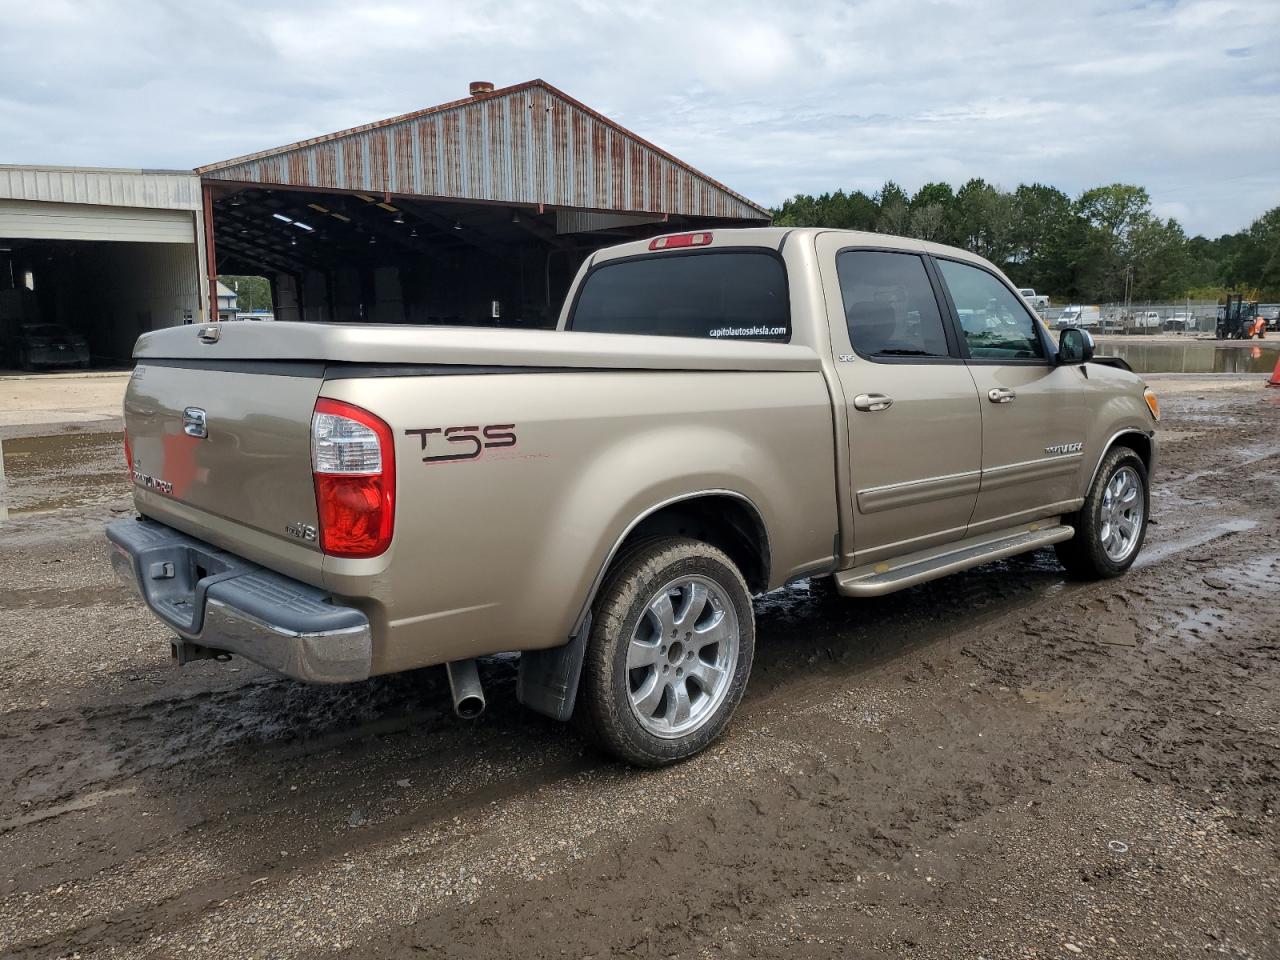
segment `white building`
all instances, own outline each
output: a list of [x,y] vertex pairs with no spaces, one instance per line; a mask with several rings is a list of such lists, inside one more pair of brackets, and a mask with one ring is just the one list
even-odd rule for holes
[[0,165],[0,331],[21,322],[58,322],[86,336],[96,362],[117,362],[128,359],[137,336],[148,330],[204,320],[210,316],[201,181],[193,172]]
[[224,321],[238,319],[238,294],[220,281],[217,281],[218,319]]

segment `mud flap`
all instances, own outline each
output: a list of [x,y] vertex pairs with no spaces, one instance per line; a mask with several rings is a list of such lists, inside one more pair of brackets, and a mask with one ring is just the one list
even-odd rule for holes
[[572,715],[592,619],[589,613],[579,632],[565,645],[548,649],[522,652],[520,656],[517,685],[517,700],[533,711],[563,722],[569,720]]

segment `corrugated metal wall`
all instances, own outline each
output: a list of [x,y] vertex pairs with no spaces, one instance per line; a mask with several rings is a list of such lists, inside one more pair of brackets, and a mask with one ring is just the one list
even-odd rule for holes
[[175,210],[198,210],[201,205],[200,180],[195,174],[179,171],[156,171],[0,165],[0,198],[7,199]]
[[574,207],[596,210],[763,220],[768,218],[756,206],[539,82],[505,92],[223,164],[200,168],[205,179],[423,196]]
[[194,211],[93,205],[73,203],[0,199],[0,237],[13,238],[71,240],[98,240],[192,244],[196,241]]

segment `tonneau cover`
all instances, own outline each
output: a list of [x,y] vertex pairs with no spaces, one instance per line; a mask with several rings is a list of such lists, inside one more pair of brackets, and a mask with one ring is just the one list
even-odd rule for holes
[[[134,359],[267,360],[299,360],[377,364],[411,364],[599,369],[816,371],[821,368],[817,354],[808,346],[758,341],[647,336],[504,328],[281,322],[233,321],[171,328],[144,333],[135,345]],[[212,343],[199,335],[213,327],[217,333]]]

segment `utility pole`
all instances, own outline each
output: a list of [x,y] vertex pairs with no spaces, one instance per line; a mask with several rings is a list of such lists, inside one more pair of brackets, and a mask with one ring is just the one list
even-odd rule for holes
[[1126,265],[1125,282],[1125,305],[1126,327],[1132,324],[1132,313],[1131,306],[1133,269],[1132,264]]

